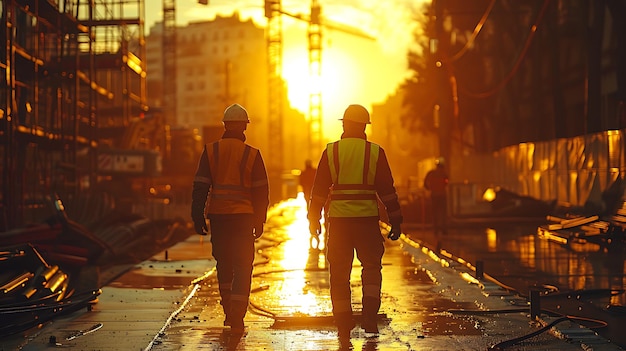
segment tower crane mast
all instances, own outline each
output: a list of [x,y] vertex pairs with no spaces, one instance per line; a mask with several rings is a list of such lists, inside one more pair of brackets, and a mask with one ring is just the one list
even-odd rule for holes
[[308,135],[309,155],[309,159],[313,158],[313,153],[318,154],[322,147],[322,105],[321,82],[321,55],[322,51],[321,12],[321,6],[317,0],[312,0],[310,18],[308,26],[309,74],[313,84],[310,91],[309,98],[309,131]]
[[269,130],[269,145],[271,155],[268,160],[268,172],[271,179],[279,179],[283,168],[283,110],[284,84],[282,78],[282,45],[283,41],[282,32],[282,7],[281,0],[265,0],[265,16],[268,20],[267,29],[267,49],[268,71],[268,108]]
[[166,124],[171,124],[175,121],[176,111],[176,76],[177,78],[176,65],[176,0],[163,0],[163,24],[162,47],[163,73],[163,96],[164,118]]

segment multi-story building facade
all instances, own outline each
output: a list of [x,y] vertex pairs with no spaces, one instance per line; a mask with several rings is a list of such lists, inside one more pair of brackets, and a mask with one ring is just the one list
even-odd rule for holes
[[[212,21],[190,23],[183,27],[176,28],[176,102],[176,115],[166,117],[173,128],[197,129],[205,134],[215,128],[221,128],[222,113],[225,107],[236,102],[242,104],[248,111],[255,126],[248,131],[248,137],[258,144],[266,139],[267,131],[264,121],[267,114],[267,71],[264,29],[257,26],[250,20],[242,21],[237,13],[229,17],[217,17]],[[154,107],[162,107],[163,76],[162,49],[162,24],[155,24],[147,38],[148,92],[150,105]]]

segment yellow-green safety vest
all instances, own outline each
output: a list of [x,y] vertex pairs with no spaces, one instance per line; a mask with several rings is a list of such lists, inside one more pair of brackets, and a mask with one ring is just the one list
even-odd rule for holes
[[327,152],[330,171],[333,184],[330,193],[329,217],[379,217],[377,192],[374,185],[380,146],[360,138],[345,138],[327,145]]

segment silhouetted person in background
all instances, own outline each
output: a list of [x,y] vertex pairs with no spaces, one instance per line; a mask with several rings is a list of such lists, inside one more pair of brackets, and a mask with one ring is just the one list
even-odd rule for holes
[[440,158],[436,160],[436,168],[428,172],[424,181],[424,187],[431,192],[430,193],[432,208],[433,231],[435,235],[442,234],[447,234],[447,187],[449,180],[445,167],[443,159]]
[[196,232],[204,236],[209,232],[205,219],[206,212],[210,225],[212,254],[216,261],[217,276],[221,301],[225,316],[224,325],[229,326],[234,334],[244,334],[244,318],[248,307],[255,251],[254,241],[262,235],[269,201],[269,183],[263,159],[259,151],[245,143],[246,138],[244,133],[249,122],[247,111],[238,104],[233,104],[225,110],[223,118],[225,129],[221,139],[205,146],[198,165],[193,184],[191,212]]
[[310,199],[311,194],[311,190],[314,182],[316,170],[312,165],[312,161],[308,159],[305,162],[305,168],[301,172],[299,178],[299,182],[302,188],[305,201],[308,203]]
[[345,111],[343,117],[343,133],[340,140],[329,144],[323,152],[318,165],[312,192],[308,215],[311,236],[318,236],[321,232],[321,212],[328,199],[328,236],[327,255],[330,273],[330,292],[333,312],[339,338],[348,338],[355,325],[353,317],[350,279],[355,250],[362,267],[362,316],[361,327],[368,333],[378,333],[377,317],[381,302],[382,266],[381,262],[385,249],[380,227],[379,198],[385,206],[391,226],[388,236],[391,240],[398,240],[401,234],[402,214],[391,171],[384,151],[379,145],[367,141],[365,129],[370,122],[369,113],[362,105],[350,105]]

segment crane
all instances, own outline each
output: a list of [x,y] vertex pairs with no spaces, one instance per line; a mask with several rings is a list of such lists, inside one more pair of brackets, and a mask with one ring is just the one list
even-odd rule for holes
[[[322,98],[321,85],[322,27],[340,31],[371,40],[376,39],[359,31],[343,26],[332,25],[328,20],[323,22],[321,6],[318,0],[311,0],[310,15],[294,14],[283,10],[281,0],[264,0],[265,16],[268,20],[267,31],[268,95],[268,116],[269,146],[272,156],[268,158],[268,171],[271,179],[279,179],[283,168],[283,119],[285,88],[282,73],[283,34],[282,27],[282,14],[308,23],[309,74],[314,82],[309,95],[309,124],[308,143],[310,156],[320,151],[322,144]],[[164,26],[163,40],[164,98],[165,116],[175,116],[176,106],[176,84],[172,84],[176,81],[175,34],[175,0],[163,0]],[[203,0],[197,0],[199,4],[207,5],[209,1]]]
[[313,82],[309,95],[309,124],[308,143],[310,156],[320,150],[322,146],[322,97],[321,86],[322,66],[321,62],[322,54],[322,27],[335,30],[370,40],[375,40],[375,38],[355,29],[341,25],[334,25],[323,18],[320,4],[318,0],[311,0],[310,15],[294,14],[282,9],[281,0],[265,0],[265,15],[268,20],[268,34],[267,43],[269,78],[269,117],[270,145],[272,152],[277,153],[270,165],[278,168],[282,167],[282,111],[284,91],[281,75],[282,71],[282,22],[281,15],[285,15],[308,23],[309,76]]

